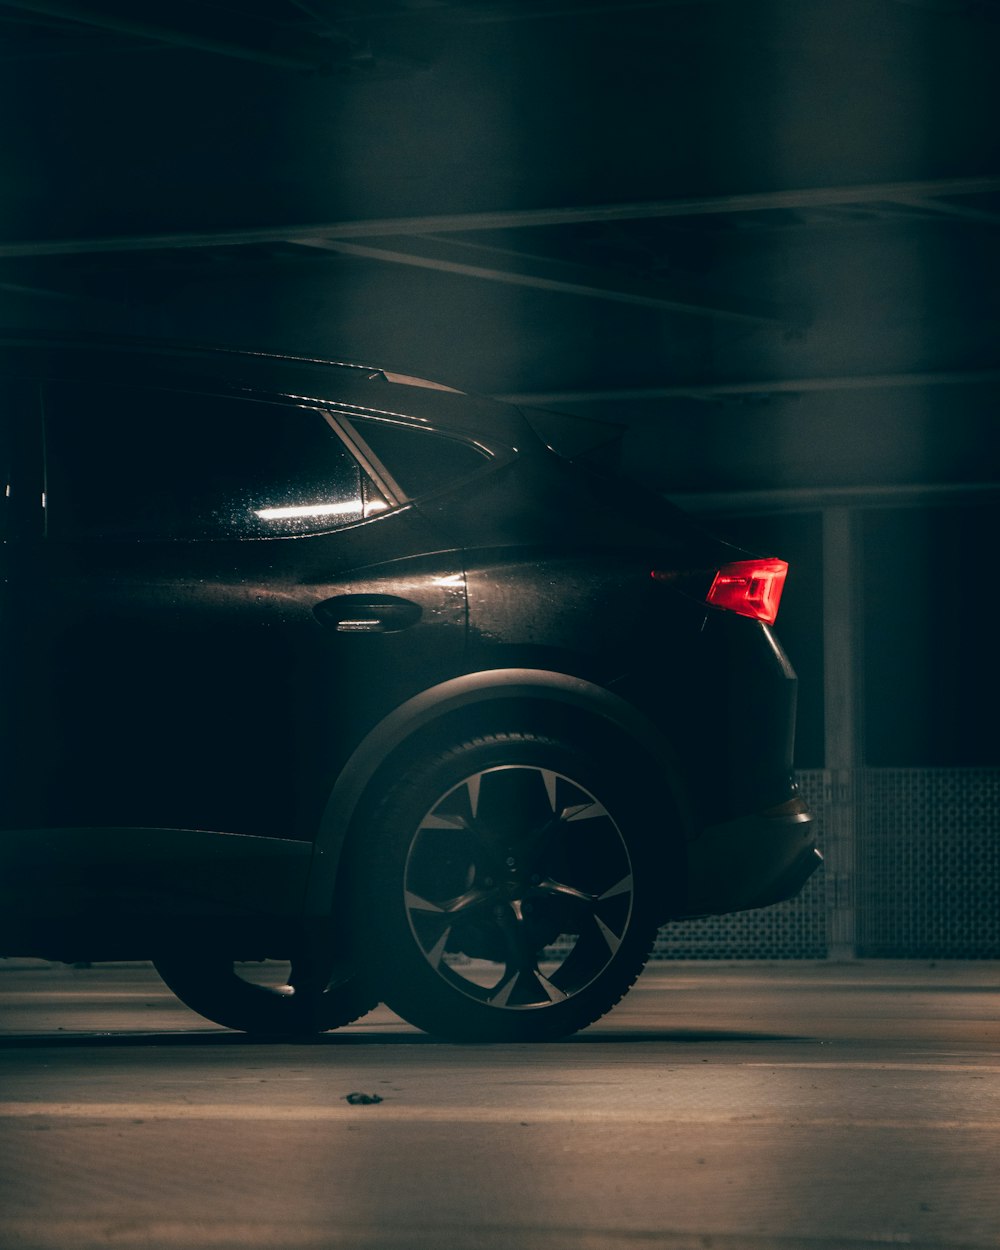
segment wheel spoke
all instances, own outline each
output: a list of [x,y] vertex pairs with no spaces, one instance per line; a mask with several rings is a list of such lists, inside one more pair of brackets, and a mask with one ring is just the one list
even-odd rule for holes
[[491,1006],[506,1007],[520,974],[516,968],[512,970],[505,970],[505,976],[491,994],[487,996],[487,1001]]
[[613,885],[599,894],[588,893],[566,883],[549,878],[537,883],[532,887],[532,891],[545,895],[563,897],[592,907],[600,902],[632,892],[634,885],[634,878],[630,872]]
[[579,890],[565,883],[553,880],[550,878],[538,883],[533,887],[533,891],[544,895],[561,897],[591,906],[597,901],[597,896]]
[[405,905],[408,911],[444,914],[447,910],[445,906],[419,896],[408,889],[405,893]]
[[633,876],[630,872],[614,885],[596,897],[598,902],[627,893],[632,893],[634,886],[634,881]]
[[[568,996],[548,979],[536,966],[528,968],[515,968],[509,971],[486,1000],[490,1006],[507,1007],[512,997],[516,999],[516,1005],[520,1006],[545,1000],[554,1003],[565,1000]],[[526,986],[531,991],[529,999],[523,996]]]
[[550,1002],[558,1002],[566,999],[569,996],[561,990],[538,969],[536,968],[534,972],[535,979],[544,991]]
[[556,802],[557,780],[556,774],[549,770],[541,769],[541,775],[552,812],[555,813],[557,809]]
[[615,934],[599,916],[594,915],[593,919],[598,931],[604,939],[610,951],[613,955],[617,951],[621,943],[622,935]]
[[424,952],[426,958],[433,968],[437,969],[440,965],[446,949],[452,931],[452,927],[449,923],[445,928],[440,936],[431,949]]
[[477,819],[481,784],[481,778],[482,774],[477,773],[469,777],[465,783],[468,793],[470,808],[473,820]]
[[455,898],[438,903],[420,896],[411,891],[405,891],[405,903],[408,910],[417,912],[438,914],[452,918],[494,901],[498,894],[497,890],[471,889]]
[[435,829],[461,830],[468,828],[468,824],[464,817],[458,814],[441,814],[435,810],[427,814],[419,826],[420,830]]
[[596,800],[565,807],[560,814],[560,820],[566,823],[575,821],[593,819],[599,817],[605,817],[609,814],[602,804]]
[[613,954],[617,951],[623,938],[627,915],[621,932],[616,932],[599,913],[600,905],[605,901],[630,895],[633,888],[633,874],[628,874],[599,895],[589,894],[565,883],[549,879],[535,886],[534,891],[545,897],[565,900],[577,905],[579,917],[580,933],[589,921]]

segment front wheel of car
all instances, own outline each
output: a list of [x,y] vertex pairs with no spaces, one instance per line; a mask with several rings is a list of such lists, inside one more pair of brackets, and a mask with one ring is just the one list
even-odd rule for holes
[[469,740],[412,763],[384,797],[352,849],[358,929],[385,1002],[403,1018],[426,1031],[460,1041],[541,1041],[571,1034],[601,1017],[620,1000],[643,968],[657,932],[650,892],[662,887],[634,794],[611,754],[539,733],[499,733]]
[[317,1033],[340,1027],[359,1019],[378,1004],[378,995],[370,990],[368,982],[352,970],[316,982],[314,970],[304,959],[287,963],[273,960],[237,961],[222,953],[182,950],[161,955],[152,962],[165,983],[185,1005],[212,1022],[238,1031],[275,1037],[286,1037]]

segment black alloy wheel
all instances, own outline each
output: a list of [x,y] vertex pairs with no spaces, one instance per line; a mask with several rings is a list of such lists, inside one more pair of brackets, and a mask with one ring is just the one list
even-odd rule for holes
[[363,945],[374,962],[373,976],[390,1008],[427,1032],[465,1041],[535,1041],[571,1034],[603,1015],[622,997],[643,968],[657,931],[647,899],[656,882],[646,843],[638,837],[631,802],[612,767],[571,743],[534,734],[503,733],[468,741],[414,766],[382,802],[360,850],[366,865],[354,880],[365,880],[358,917]]
[[363,978],[351,971],[318,983],[305,961],[236,961],[220,953],[180,951],[158,957],[152,962],[164,982],[185,1005],[212,1022],[238,1031],[276,1037],[286,1037],[324,1032],[353,1022],[373,1009],[380,1000]]

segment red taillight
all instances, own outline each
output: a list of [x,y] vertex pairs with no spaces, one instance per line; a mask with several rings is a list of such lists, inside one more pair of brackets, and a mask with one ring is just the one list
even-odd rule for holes
[[708,604],[771,624],[775,622],[788,567],[786,562],[773,558],[762,558],[733,562],[725,565],[717,571],[706,598]]

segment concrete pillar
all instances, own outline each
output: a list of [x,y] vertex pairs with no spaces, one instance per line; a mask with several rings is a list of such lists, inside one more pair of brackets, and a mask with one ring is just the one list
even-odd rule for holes
[[846,507],[834,507],[823,511],[823,606],[824,642],[825,750],[823,851],[826,862],[827,900],[827,957],[834,960],[853,959],[857,952],[856,860],[863,758],[863,701],[861,513]]

